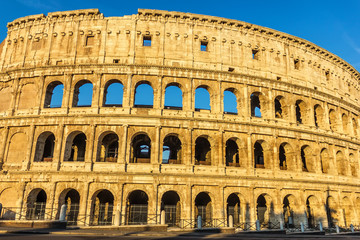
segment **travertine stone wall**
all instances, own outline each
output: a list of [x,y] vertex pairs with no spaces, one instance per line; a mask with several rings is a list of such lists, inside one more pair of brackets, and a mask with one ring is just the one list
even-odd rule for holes
[[[122,211],[124,223],[128,196],[135,190],[142,190],[148,195],[149,215],[160,213],[162,196],[168,191],[175,191],[180,198],[182,219],[196,219],[195,200],[198,193],[205,192],[211,197],[213,218],[227,218],[227,199],[233,192],[240,198],[240,221],[254,222],[258,218],[257,198],[264,195],[268,207],[273,207],[267,218],[271,221],[283,220],[283,202],[286,197],[290,199],[297,223],[306,221],[307,205],[312,207],[315,220],[328,224],[327,208],[329,199],[334,199],[331,207],[337,215],[331,217],[339,225],[360,224],[360,186],[359,182],[360,138],[360,106],[359,101],[360,75],[353,67],[335,55],[303,39],[270,29],[235,20],[185,13],[139,9],[138,14],[120,17],[105,17],[96,9],[91,9],[35,15],[18,19],[8,24],[8,35],[0,47],[0,202],[3,206],[25,208],[37,189],[43,189],[47,196],[46,207],[57,209],[69,189],[75,189],[80,195],[80,214],[91,214],[91,207],[101,189],[110,191],[114,197],[114,211]],[[151,140],[150,163],[132,163],[132,141],[138,134],[146,134]],[[181,142],[181,160],[175,164],[162,164],[163,140],[170,135],[177,136]],[[118,135],[118,151],[116,161],[99,163],[101,140],[108,132]],[[76,96],[76,85],[84,79],[93,84],[92,102],[90,107],[74,107],[73,100]],[[154,91],[153,108],[134,107],[135,88],[145,81]],[[123,100],[121,106],[106,106],[104,100],[108,83],[115,79],[123,85]],[[211,145],[211,165],[201,165],[195,159],[195,143],[198,137],[205,137]],[[182,91],[182,109],[168,109],[164,107],[165,89],[170,85],[177,85]],[[86,135],[86,147],[83,161],[67,161],[71,151],[71,143],[78,132]],[[65,85],[61,108],[49,108],[45,103],[49,93],[49,86],[57,81]],[[37,161],[37,153],[45,143],[44,132],[55,136],[52,158],[48,161]],[[209,91],[211,110],[195,110],[195,89],[203,86]],[[237,166],[231,166],[225,161],[226,143],[231,138],[238,146],[239,160]],[[224,90],[231,90],[237,98],[237,114],[224,113]],[[252,116],[250,97],[254,94],[259,97],[262,117]],[[262,167],[255,165],[254,147],[257,142],[262,145],[264,161]],[[282,168],[279,163],[279,146],[285,146],[287,169]],[[282,117],[276,117],[275,98],[282,104]],[[302,116],[302,124],[296,119],[297,102]],[[151,46],[143,46],[144,37],[151,39]],[[307,170],[303,169],[302,148],[306,159]],[[207,45],[206,52],[200,49],[202,43]]]

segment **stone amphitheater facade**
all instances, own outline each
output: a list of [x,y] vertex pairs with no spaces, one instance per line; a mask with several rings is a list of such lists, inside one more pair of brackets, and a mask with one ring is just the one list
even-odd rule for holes
[[[88,9],[27,16],[9,23],[7,36],[0,46],[0,170],[0,202],[3,206],[2,217],[13,219],[56,219],[63,204],[68,206],[68,221],[78,225],[137,224],[159,224],[161,212],[165,210],[166,224],[192,227],[199,214],[209,226],[227,225],[230,214],[236,226],[258,220],[264,225],[281,221],[287,225],[304,223],[310,228],[322,222],[324,226],[360,224],[360,183],[359,178],[360,140],[360,90],[360,75],[353,67],[337,56],[306,40],[267,28],[235,20],[187,13],[140,9],[137,14],[120,17],[105,17],[96,9]],[[107,90],[114,82],[123,85],[123,98],[120,104],[106,105]],[[182,107],[165,106],[166,90],[170,85],[181,89]],[[148,105],[135,105],[135,91],[141,85],[149,85],[154,91]],[[79,88],[88,83],[93,86],[91,106],[78,105]],[[196,90],[200,88],[207,91],[210,97],[210,109],[195,109]],[[237,111],[227,113],[224,109],[224,95],[226,91],[236,96]],[[52,94],[56,86],[63,86],[62,106],[51,106]],[[171,153],[165,162],[163,154],[164,149]]]

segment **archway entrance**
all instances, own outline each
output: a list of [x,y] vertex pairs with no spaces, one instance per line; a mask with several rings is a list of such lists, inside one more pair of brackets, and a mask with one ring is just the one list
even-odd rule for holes
[[231,194],[230,194],[227,200],[227,218],[229,222],[229,217],[232,216],[234,225],[236,225],[240,223],[240,213],[241,215],[240,208],[240,200],[237,194],[233,193]]
[[286,196],[283,201],[283,210],[284,222],[287,227],[294,227],[294,210],[293,212],[294,204],[294,196],[290,195],[288,196]]
[[203,227],[211,227],[212,225],[212,205],[210,195],[209,197],[208,193],[202,192],[198,194],[195,200],[195,218],[197,219],[198,216],[201,216],[202,222]]
[[40,189],[35,189],[30,192],[27,201],[26,220],[43,220],[45,219],[45,215],[47,196],[44,190]]
[[79,208],[80,196],[78,192],[74,189],[67,189],[62,192],[59,198],[59,208],[58,210],[60,214],[62,204],[66,204],[67,206],[66,217],[67,225],[77,225],[77,221],[79,212]]
[[92,209],[90,219],[90,224],[93,225],[111,225],[112,223],[113,211],[113,205],[114,199],[113,195],[110,191],[106,190],[102,190],[95,194],[94,195],[92,201]]
[[165,210],[165,223],[169,225],[170,226],[180,226],[181,210],[180,199],[178,195],[175,191],[168,191],[163,195],[161,203],[161,210]]
[[147,224],[148,212],[148,197],[147,195],[144,191],[138,190],[131,192],[127,200],[126,214],[127,216],[126,221],[127,219],[126,224],[130,225]]

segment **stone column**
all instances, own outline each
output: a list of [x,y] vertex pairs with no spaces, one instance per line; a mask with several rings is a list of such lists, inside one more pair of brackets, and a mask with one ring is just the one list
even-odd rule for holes
[[64,140],[64,131],[65,127],[64,124],[60,124],[59,127],[58,131],[57,136],[55,139],[55,146],[53,160],[53,167],[51,167],[55,170],[59,170],[62,161],[61,160],[61,153]]
[[[39,115],[40,113],[40,109],[42,109],[44,104],[43,99],[44,88],[45,76],[40,76],[40,81],[38,95],[38,105],[39,106],[35,107],[35,114]],[[46,93],[46,90],[45,91]]]
[[244,107],[242,109],[242,116],[247,120],[249,120],[250,115],[251,117],[250,104],[250,97],[248,93],[248,86],[245,86],[243,89],[244,93],[243,98]]
[[71,95],[72,97],[71,91],[73,90],[72,86],[73,76],[72,74],[65,74],[64,77],[64,90],[62,103],[62,107],[66,108],[67,110],[66,109],[67,114],[69,112],[69,108],[73,107],[72,106]]
[[133,75],[132,74],[128,74],[127,77],[127,81],[126,86],[124,90],[123,103],[123,108],[129,108],[133,107],[134,101],[134,95],[132,95],[132,90],[135,91],[135,89],[133,89],[132,83],[132,79]]
[[29,134],[29,139],[26,153],[27,152],[26,156],[25,161],[22,166],[22,170],[24,170],[26,171],[30,169],[32,148],[34,140],[35,128],[35,126],[34,125],[30,125]]
[[153,153],[151,155],[151,162],[154,167],[154,170],[157,168],[155,166],[159,164],[160,162],[160,157],[161,153],[160,148],[161,144],[160,141],[160,136],[161,126],[156,126],[155,129],[156,130],[155,141],[152,141],[152,149],[154,149]]
[[250,222],[253,223],[257,220],[257,198],[256,198],[254,190],[255,190],[253,186],[251,186],[250,188],[249,186],[250,196],[249,202],[250,216]]
[[97,160],[95,159],[93,159],[93,151],[95,144],[94,144],[96,140],[95,139],[95,134],[97,125],[95,124],[91,124],[90,127],[90,134],[89,138],[86,142],[86,152],[85,157],[86,155],[84,162],[85,160],[85,167],[86,171],[92,171],[93,162]]
[[2,138],[3,136],[3,142],[1,142],[0,151],[0,170],[2,170],[2,167],[5,161],[4,156],[5,158],[5,152],[8,141],[9,127],[7,126],[4,127],[4,132]]
[[251,133],[248,133],[247,142],[248,150],[247,152],[248,154],[246,167],[248,171],[248,173],[249,175],[251,171],[254,170],[254,165],[255,167],[254,163],[255,164],[253,160],[253,153],[254,149],[252,144]]
[[18,95],[18,90],[19,86],[18,85],[20,80],[21,79],[17,78],[12,81],[13,83],[13,85],[11,91],[11,98],[10,109],[8,110],[8,114],[9,116],[13,116],[16,108],[17,97]]
[[219,154],[217,166],[219,167],[223,167],[227,165],[225,165],[225,160],[224,137],[224,131],[225,130],[221,129],[219,131],[220,134],[218,142],[219,147],[218,148]]
[[121,147],[121,151],[122,157],[120,156],[118,157],[117,162],[121,164],[123,164],[129,162],[129,160],[127,158],[127,147],[128,141],[127,143],[128,129],[128,125],[123,125],[123,133]]
[[92,103],[92,107],[96,113],[100,113],[99,112],[100,105],[102,101],[100,100],[101,90],[103,91],[101,87],[102,82],[103,78],[103,74],[99,73],[95,73],[97,74],[94,74],[96,80],[94,81],[93,86],[93,94]]
[[163,107],[162,105],[161,107],[162,84],[162,76],[158,76],[158,81],[156,85],[154,87],[153,85],[154,97],[153,108],[156,109],[162,109]]
[[324,105],[324,125],[328,131],[329,130],[330,130],[329,116],[329,112],[328,105],[326,102]]
[[185,131],[187,131],[187,139],[188,141],[184,143],[184,147],[185,151],[184,156],[184,164],[187,165],[192,165],[194,164],[193,153],[193,141],[192,137],[193,133],[193,129],[191,128],[189,128]]

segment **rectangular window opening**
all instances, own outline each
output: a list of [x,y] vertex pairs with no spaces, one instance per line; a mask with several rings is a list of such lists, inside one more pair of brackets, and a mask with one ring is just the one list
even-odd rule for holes
[[86,37],[86,43],[85,44],[86,46],[90,46],[94,45],[94,40],[95,42],[94,37],[95,36],[89,35]]
[[326,80],[330,80],[330,72],[328,71],[325,72]]
[[297,59],[295,59],[294,62],[294,68],[297,70],[299,70],[300,66],[300,61]]
[[146,46],[151,47],[151,36],[144,36],[143,39],[143,46]]
[[200,50],[203,51],[208,51],[208,42],[202,41],[201,42]]
[[257,60],[259,60],[259,50],[253,49],[252,52],[252,59]]
[[113,59],[113,63],[119,63],[120,60],[118,59]]

